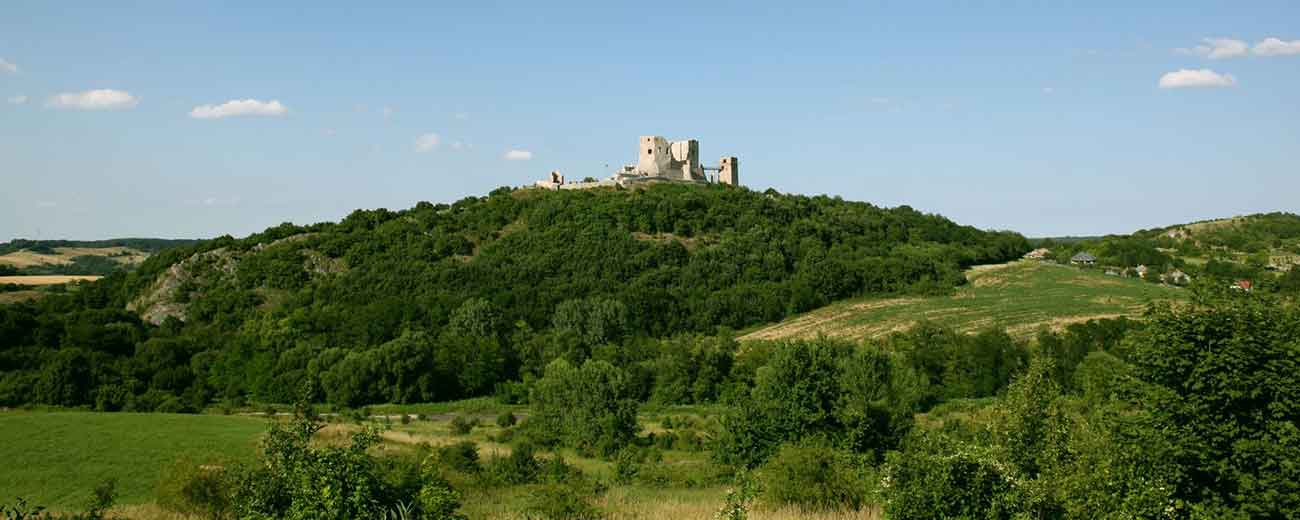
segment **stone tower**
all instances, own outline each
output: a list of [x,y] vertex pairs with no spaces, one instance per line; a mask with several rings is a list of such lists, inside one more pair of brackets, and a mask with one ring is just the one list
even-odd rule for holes
[[723,157],[720,162],[720,168],[718,181],[722,184],[735,186],[739,185],[738,170],[738,158],[733,156]]

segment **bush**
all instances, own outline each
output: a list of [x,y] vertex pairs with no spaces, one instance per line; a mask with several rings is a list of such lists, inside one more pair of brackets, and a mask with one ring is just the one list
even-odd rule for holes
[[224,466],[217,464],[200,464],[192,460],[182,459],[165,468],[156,489],[156,500],[159,506],[169,511],[216,520],[228,518],[232,508],[232,491]]
[[758,473],[764,495],[777,504],[792,504],[805,511],[828,511],[848,509],[858,510],[867,502],[867,490],[871,487],[865,466],[859,458],[845,451],[835,449],[824,443],[815,441],[783,445]]
[[589,497],[572,486],[551,484],[539,487],[530,493],[525,509],[525,518],[541,520],[598,520],[603,518],[603,514],[589,503]]
[[926,433],[910,439],[905,451],[889,453],[885,470],[885,510],[887,517],[893,520],[931,519],[938,518],[1003,519],[1012,517],[1013,509],[1008,504],[1012,478],[1006,472],[1006,465],[999,462],[990,450],[949,440],[936,433]]
[[465,515],[457,513],[461,505],[461,496],[443,479],[435,475],[427,475],[425,484],[421,487],[418,497],[420,506],[423,516],[419,517],[425,520],[465,520]]
[[501,483],[515,485],[532,483],[537,481],[542,466],[535,456],[535,451],[531,444],[522,443],[515,446],[509,456],[503,457],[493,457],[489,462],[487,470],[491,478]]
[[468,419],[462,415],[457,415],[451,420],[449,425],[451,433],[455,435],[468,435],[475,427],[479,425],[477,419]]
[[497,425],[502,428],[508,428],[514,426],[518,420],[513,413],[507,411],[499,415],[496,420]]
[[438,448],[435,455],[437,464],[442,467],[464,473],[475,473],[481,470],[477,444],[471,441],[463,441]]
[[400,504],[409,504],[417,499],[406,486],[396,486],[385,479],[378,461],[366,452],[380,440],[374,429],[366,429],[353,435],[350,446],[344,447],[315,447],[311,439],[321,427],[320,422],[300,414],[286,426],[274,421],[262,442],[264,452],[258,465],[232,474],[234,515],[239,518],[312,518],[321,519],[378,518]]

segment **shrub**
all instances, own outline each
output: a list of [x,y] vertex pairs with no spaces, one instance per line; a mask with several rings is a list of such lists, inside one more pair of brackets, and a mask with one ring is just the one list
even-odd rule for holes
[[616,484],[626,485],[632,483],[637,474],[639,465],[644,459],[644,453],[634,447],[629,446],[622,449],[614,456],[614,480]]
[[675,443],[677,438],[677,435],[670,431],[658,432],[660,433],[651,434],[651,437],[655,446],[660,449],[665,450],[673,449]]
[[832,448],[824,443],[815,441],[796,444],[784,444],[777,452],[758,472],[764,494],[775,503],[797,505],[801,510],[824,511],[848,509],[856,510],[861,508],[866,501],[866,492],[870,486],[861,460],[850,453]]
[[890,453],[885,468],[885,482],[883,486],[886,499],[885,509],[887,517],[893,520],[948,518],[1011,518],[1012,510],[1007,502],[1013,479],[1006,471],[1006,465],[997,460],[990,449],[959,443],[943,437],[937,433],[924,433],[910,439],[903,451]]
[[438,448],[435,455],[439,466],[464,473],[473,473],[481,470],[477,444],[471,441],[463,441]]
[[404,425],[406,425],[410,424],[411,420],[410,416],[406,413],[402,413],[400,417],[400,423]]
[[426,475],[426,482],[421,488],[418,495],[420,508],[424,516],[418,517],[427,520],[465,520],[465,516],[457,512],[461,505],[461,496],[446,481],[435,475]]
[[464,416],[458,415],[451,420],[449,425],[451,433],[455,435],[467,435],[478,425],[478,421],[475,419],[468,419]]
[[518,420],[513,413],[507,411],[499,415],[496,420],[497,425],[502,428],[508,428],[514,426]]
[[409,503],[416,498],[404,493],[405,489],[391,484],[383,479],[378,461],[367,454],[367,450],[378,442],[378,434],[372,429],[366,429],[353,435],[350,445],[342,448],[313,446],[312,439],[321,426],[319,422],[300,414],[286,426],[274,421],[262,442],[263,450],[262,459],[258,465],[232,474],[234,515],[239,518],[315,518],[322,519],[379,518],[396,505]]
[[509,456],[492,458],[488,465],[488,472],[492,478],[501,483],[516,485],[536,482],[541,469],[541,465],[535,456],[535,451],[531,444],[522,443],[515,446]]
[[217,520],[227,518],[232,508],[232,492],[224,466],[216,464],[200,464],[192,460],[182,459],[165,468],[156,489],[156,499],[159,506],[170,511]]
[[603,518],[602,513],[589,503],[589,497],[572,486],[552,484],[538,487],[530,493],[524,511],[525,517],[531,520],[535,519],[596,520]]

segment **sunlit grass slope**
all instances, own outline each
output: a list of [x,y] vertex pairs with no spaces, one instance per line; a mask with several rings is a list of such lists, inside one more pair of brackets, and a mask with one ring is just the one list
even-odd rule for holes
[[838,303],[749,332],[742,339],[810,338],[822,334],[856,340],[883,336],[907,329],[922,320],[953,326],[962,331],[972,332],[991,327],[1005,328],[1015,337],[1031,337],[1042,326],[1057,328],[1095,318],[1138,317],[1149,302],[1186,299],[1186,290],[1149,283],[1138,279],[1109,276],[1097,269],[1085,269],[1040,262],[1021,261],[1002,265],[976,267],[967,272],[968,283],[949,296],[859,299]]

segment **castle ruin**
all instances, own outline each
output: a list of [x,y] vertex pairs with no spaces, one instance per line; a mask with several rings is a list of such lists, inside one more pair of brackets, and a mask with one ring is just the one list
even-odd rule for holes
[[578,182],[565,182],[563,175],[557,171],[551,172],[548,179],[535,182],[536,187],[555,190],[560,189],[580,189],[617,186],[624,187],[643,183],[656,182],[716,183],[730,185],[739,185],[738,168],[738,157],[724,156],[716,167],[702,166],[699,157],[699,142],[693,139],[670,141],[660,136],[642,136],[639,140],[637,153],[638,161],[636,165],[625,165],[605,180]]

